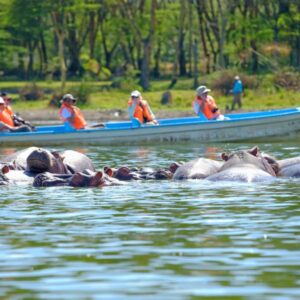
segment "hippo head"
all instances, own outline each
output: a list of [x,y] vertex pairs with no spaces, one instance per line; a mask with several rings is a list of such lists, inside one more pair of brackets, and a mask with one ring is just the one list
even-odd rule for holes
[[247,154],[247,153],[255,157],[261,156],[260,155],[261,153],[259,148],[256,146],[254,146],[254,147],[248,150],[243,150],[232,152],[228,154],[229,153],[222,153],[221,156],[222,160],[227,161],[232,158],[234,157],[238,157],[239,159],[243,160],[243,159]]
[[278,175],[280,167],[279,169],[279,167],[278,160],[277,162],[276,158],[268,154],[263,152],[262,155],[263,159],[265,159],[270,165],[274,171],[276,175]]
[[0,185],[7,185],[9,181],[9,180],[5,174],[7,174],[9,171],[10,170],[8,166],[6,165],[5,165],[1,167],[0,172]]
[[223,152],[221,156],[223,160],[227,162],[227,163],[228,164],[223,166],[226,167],[229,165],[236,165],[240,163],[245,163],[254,165],[262,170],[263,170],[272,175],[272,176],[276,176],[278,172],[278,166],[279,165],[274,162],[273,166],[268,159],[265,159],[257,145],[249,150],[242,150],[230,153],[231,154],[224,153]]
[[35,177],[33,182],[33,186],[37,187],[41,187],[60,186],[64,186],[68,185],[68,178],[62,178],[54,175],[54,174],[47,172],[42,172],[44,173],[40,173],[36,176]]
[[168,171],[169,170],[173,175],[179,167],[184,163],[182,162],[173,162],[169,167]]
[[56,151],[52,152],[49,151],[45,149],[43,149],[39,148],[35,150],[31,152],[31,153],[27,158],[27,167],[28,171],[35,173],[49,172],[51,173],[64,174],[68,173],[66,168],[63,162],[63,158],[60,153]]
[[123,166],[117,169],[114,169],[107,167],[104,168],[104,172],[109,176],[113,177],[119,180],[124,181],[135,179],[140,179],[140,177],[138,173],[138,171],[134,171],[131,169],[125,166]]
[[80,172],[73,174],[70,180],[69,185],[75,187],[100,187],[106,185],[105,174],[102,172],[100,171],[93,174],[88,174]]

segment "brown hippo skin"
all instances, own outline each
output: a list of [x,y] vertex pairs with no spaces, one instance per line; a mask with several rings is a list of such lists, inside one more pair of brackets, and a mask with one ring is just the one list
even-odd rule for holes
[[173,174],[169,169],[165,170],[164,169],[142,168],[130,168],[126,166],[124,166],[117,168],[111,168],[106,166],[105,168],[104,166],[104,172],[111,177],[116,178],[116,179],[121,181],[140,180],[158,180],[171,179],[173,175]]
[[64,186],[81,187],[100,187],[112,185],[120,185],[124,184],[101,171],[96,172],[88,170],[83,171],[85,172],[77,172],[73,174],[55,174],[48,172],[40,173],[35,177],[33,182],[33,186],[38,187]]
[[262,157],[257,147],[255,147],[250,150],[244,150],[233,152],[230,154],[223,153],[222,157],[225,161],[225,162],[218,172],[206,178],[207,180],[216,181],[224,181],[247,182],[262,182],[271,181],[276,178],[276,174],[274,170],[267,160]]

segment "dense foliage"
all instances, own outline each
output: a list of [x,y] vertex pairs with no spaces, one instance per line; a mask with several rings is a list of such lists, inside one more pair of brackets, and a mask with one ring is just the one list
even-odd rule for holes
[[[189,76],[194,78],[194,85],[198,84],[198,74],[207,74],[217,70],[232,69],[245,73],[255,74],[285,69],[289,71],[300,69],[300,0],[291,1],[287,0],[123,0],[0,0],[0,70],[3,76],[10,79],[44,79],[48,80],[60,79],[63,85],[66,80],[79,78],[112,79],[115,85],[121,84],[119,78],[126,79],[138,78],[141,85],[145,90],[149,88],[151,79],[169,76],[172,80],[170,86],[174,85],[180,76]],[[278,84],[284,84],[278,77]]]

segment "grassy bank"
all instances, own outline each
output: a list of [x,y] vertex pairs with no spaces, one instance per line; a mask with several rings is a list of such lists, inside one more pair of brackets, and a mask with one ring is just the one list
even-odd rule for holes
[[[246,89],[243,99],[243,109],[248,110],[261,110],[273,108],[294,107],[300,105],[300,92],[276,88],[269,82],[267,78],[261,78],[259,88],[253,89]],[[165,80],[155,81],[151,83],[151,90],[143,93],[143,97],[149,101],[154,111],[160,110],[179,111],[190,111],[192,102],[195,96],[192,79],[180,79],[171,91],[172,97],[172,103],[168,105],[162,105],[160,102],[162,95],[167,89],[171,81]],[[115,109],[126,110],[130,91],[136,87],[133,86],[129,89],[124,89],[111,88],[111,82],[88,82],[84,84],[84,88],[89,94],[89,101],[85,104],[81,105],[81,108],[92,110],[110,110]],[[0,82],[0,90],[7,90],[13,98],[13,106],[15,110],[35,110],[48,109],[51,97],[60,89],[60,82],[48,82],[44,81],[35,83],[44,93],[42,99],[26,101],[20,99],[19,93],[29,82]],[[225,95],[216,90],[212,90],[211,94],[216,100],[220,108],[224,109],[226,105],[230,105],[232,98],[231,94]],[[81,83],[79,82],[68,82],[65,91],[75,94]],[[213,77],[205,79],[209,88]]]

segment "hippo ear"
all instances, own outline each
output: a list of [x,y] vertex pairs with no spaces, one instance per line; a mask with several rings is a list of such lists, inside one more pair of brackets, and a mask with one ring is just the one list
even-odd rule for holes
[[226,153],[222,153],[221,156],[222,160],[227,161],[229,159],[229,155]]
[[172,163],[169,167],[169,171],[174,174],[178,168],[179,168],[181,164],[177,162]]
[[10,170],[8,166],[6,165],[4,166],[3,166],[1,170],[3,174],[5,174],[9,172]]
[[104,173],[111,177],[113,177],[114,173],[113,169],[109,167],[105,166],[104,169]]
[[56,151],[52,151],[51,153],[56,159],[60,159],[62,162],[65,158],[60,152]]
[[104,183],[104,176],[103,172],[100,171],[96,172],[96,173],[91,181],[90,186],[93,187],[98,187],[103,185]]
[[258,146],[254,146],[253,148],[249,150],[249,153],[253,155],[253,156],[257,156],[260,152],[260,150]]

